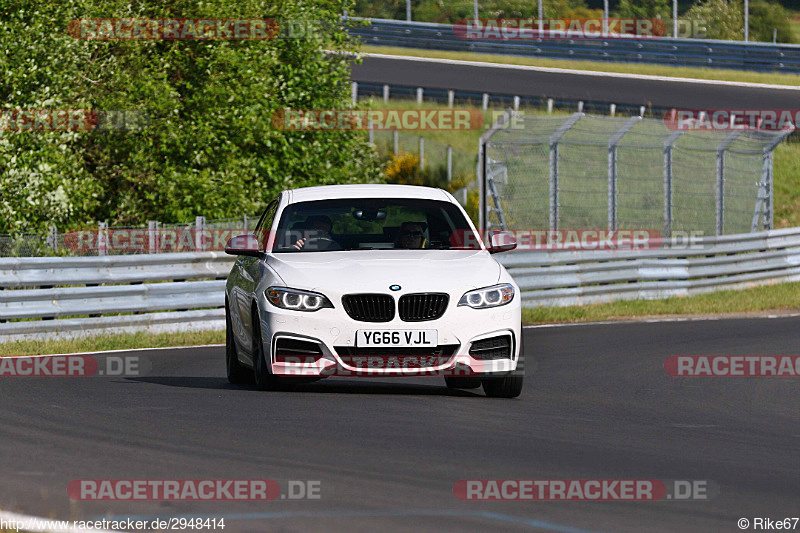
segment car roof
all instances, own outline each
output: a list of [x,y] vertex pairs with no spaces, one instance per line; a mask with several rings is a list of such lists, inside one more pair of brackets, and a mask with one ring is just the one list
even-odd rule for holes
[[355,198],[405,198],[437,200],[450,202],[450,196],[442,189],[421,186],[386,184],[352,184],[348,185],[337,185],[319,186],[293,189],[288,191],[288,203],[292,203],[317,200]]

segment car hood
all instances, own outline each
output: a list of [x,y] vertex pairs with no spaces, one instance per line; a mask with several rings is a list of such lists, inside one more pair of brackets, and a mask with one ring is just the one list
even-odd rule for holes
[[387,292],[390,285],[401,285],[401,293],[434,291],[445,292],[457,292],[495,284],[499,280],[502,267],[484,250],[369,250],[361,251],[283,253],[271,254],[267,261],[289,287],[325,292],[334,291],[343,294],[354,292]]

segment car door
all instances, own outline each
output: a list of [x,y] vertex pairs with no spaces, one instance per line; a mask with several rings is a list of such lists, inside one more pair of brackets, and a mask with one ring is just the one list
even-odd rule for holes
[[[258,286],[263,270],[262,259],[248,256],[238,256],[236,265],[239,276],[239,281],[236,292],[237,309],[242,326],[241,336],[239,340],[239,347],[243,356],[243,363],[252,364],[252,341],[253,337],[252,304],[256,299],[255,291]],[[279,203],[279,197],[276,197],[267,207],[261,217],[253,233],[259,240],[263,251],[265,251],[266,241],[265,237],[271,229]]]

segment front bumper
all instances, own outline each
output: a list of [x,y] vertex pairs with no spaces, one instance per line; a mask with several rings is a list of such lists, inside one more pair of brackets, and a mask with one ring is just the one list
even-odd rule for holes
[[[313,313],[283,310],[275,307],[264,299],[260,306],[262,334],[272,373],[276,375],[316,377],[343,376],[439,376],[480,377],[501,376],[517,369],[519,358],[521,327],[521,308],[518,300],[497,308],[487,309],[474,309],[451,304],[440,319],[421,322],[404,322],[397,317],[388,323],[362,322],[351,319],[340,306],[333,309],[322,309]],[[369,350],[356,348],[356,333],[358,329],[387,330],[437,329],[439,350],[432,349],[430,354],[418,349],[375,350],[374,354]],[[476,341],[505,336],[510,338],[509,358],[486,358],[470,351]],[[320,353],[276,358],[277,341],[287,339],[316,344]]]

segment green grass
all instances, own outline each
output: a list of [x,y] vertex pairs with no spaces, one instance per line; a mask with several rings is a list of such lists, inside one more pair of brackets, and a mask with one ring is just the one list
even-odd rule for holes
[[0,356],[56,354],[112,350],[124,350],[159,347],[190,346],[208,344],[220,344],[225,342],[225,331],[186,331],[184,332],[154,334],[142,332],[107,335],[103,334],[72,339],[46,340],[31,340],[0,343]]
[[416,49],[396,47],[362,46],[361,51],[371,53],[472,61],[581,70],[691,78],[727,81],[800,86],[800,75],[780,73],[765,73],[720,69],[681,67],[632,63],[622,63],[544,59],[518,56]]
[[676,315],[711,315],[759,312],[800,312],[800,282],[792,282],[764,286],[741,290],[727,290],[687,297],[677,297],[659,300],[637,300],[578,306],[523,309],[523,323],[564,323],[609,320],[620,320],[653,316]]

